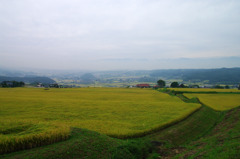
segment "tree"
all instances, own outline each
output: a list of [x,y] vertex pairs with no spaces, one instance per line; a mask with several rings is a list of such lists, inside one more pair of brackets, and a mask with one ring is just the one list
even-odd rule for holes
[[10,81],[4,81],[0,84],[2,88],[3,87],[22,87],[26,84],[24,82]]
[[213,88],[219,89],[223,89],[224,87],[219,85],[215,85]]
[[158,86],[162,88],[163,86],[164,88],[166,84],[165,81],[164,81],[160,79],[160,80],[157,81]]
[[195,84],[196,85],[190,85],[189,88],[200,88],[199,85]]
[[223,88],[227,89],[231,88],[227,85]]
[[179,87],[182,88],[186,88],[188,87],[183,84],[180,84]]
[[175,88],[179,87],[179,83],[177,82],[172,82],[170,86],[170,87]]

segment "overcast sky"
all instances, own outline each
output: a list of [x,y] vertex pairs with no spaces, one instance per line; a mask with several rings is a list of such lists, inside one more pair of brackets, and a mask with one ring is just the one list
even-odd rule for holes
[[138,69],[192,68],[240,67],[240,0],[0,0],[0,67],[17,68],[28,68],[89,70]]

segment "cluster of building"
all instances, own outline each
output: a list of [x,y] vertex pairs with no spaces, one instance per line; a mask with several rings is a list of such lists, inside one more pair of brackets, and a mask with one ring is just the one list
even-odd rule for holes
[[37,87],[41,87],[50,88],[71,88],[74,86],[64,85],[60,85],[56,83],[51,84],[47,84],[39,83],[35,86]]

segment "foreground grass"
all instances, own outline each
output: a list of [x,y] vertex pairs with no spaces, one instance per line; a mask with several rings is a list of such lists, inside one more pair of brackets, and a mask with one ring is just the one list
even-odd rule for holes
[[161,158],[171,158],[184,159],[207,158],[216,159],[214,158],[223,159],[235,159],[239,158],[240,152],[239,146],[240,140],[240,107],[235,108],[231,110],[222,112],[217,112],[205,106],[182,122],[158,133],[150,136],[152,140],[159,141],[158,148],[158,152]]
[[193,94],[185,93],[184,96],[186,96],[188,98],[195,98],[197,97],[200,101],[202,103],[214,109],[215,110],[220,111],[229,110],[238,106],[240,106],[240,94]]
[[221,119],[222,113],[220,112],[216,112],[210,108],[203,106],[200,110],[196,112],[189,117],[183,121],[177,124],[165,129],[153,134],[149,135],[150,139],[156,141],[163,142],[163,141],[168,143],[170,147],[172,147],[188,143],[201,137],[207,133],[208,131],[212,129],[219,120],[220,117]]
[[210,131],[206,135],[195,141],[191,142],[188,144],[181,146],[180,153],[181,154],[176,155],[175,158],[211,158],[232,159],[239,158],[240,154],[240,144],[239,146],[240,140],[240,107],[224,112],[224,114],[222,120]]

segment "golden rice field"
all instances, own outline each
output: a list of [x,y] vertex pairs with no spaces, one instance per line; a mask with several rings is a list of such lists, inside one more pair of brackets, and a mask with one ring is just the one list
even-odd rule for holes
[[221,111],[228,110],[238,106],[240,106],[240,94],[196,94],[186,93],[183,95],[189,98],[193,98],[196,97],[204,104],[216,110]]
[[236,89],[219,89],[205,88],[169,88],[167,89],[178,91],[180,91],[187,92],[185,91],[190,92],[239,92],[240,94],[240,90]]
[[116,137],[126,137],[137,136],[159,128],[176,121],[181,120],[200,107],[200,104],[186,103],[182,102],[179,98],[150,89],[104,88],[79,88],[57,89],[52,89],[46,90],[42,88],[0,88],[0,146],[6,148],[13,147],[11,144],[19,145],[24,144],[31,148],[42,144],[42,142],[49,143],[67,138],[70,132],[70,127],[85,128]]

